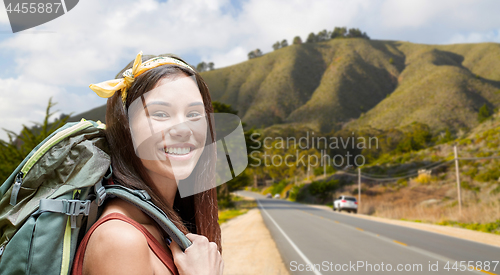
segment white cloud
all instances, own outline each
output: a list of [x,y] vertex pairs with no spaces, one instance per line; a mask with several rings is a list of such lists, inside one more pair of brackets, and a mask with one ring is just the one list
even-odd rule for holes
[[466,43],[478,43],[486,41],[495,42],[500,43],[500,29],[497,30],[484,33],[479,33],[475,32],[464,34],[456,34],[445,44]]
[[[68,114],[70,109],[80,112],[86,111],[96,105],[104,103],[87,94],[81,94],[71,93],[63,88],[56,86],[37,83],[23,76],[16,78],[0,79],[0,108],[1,112],[0,119],[0,123],[1,127],[18,133],[22,128],[22,124],[29,126],[34,122],[41,122],[45,115],[45,110],[48,104],[49,98],[53,97],[53,101],[58,103],[51,111],[60,110]],[[5,132],[1,130],[0,139],[6,140],[7,136]]]
[[[283,0],[247,0],[240,3],[240,8],[233,7],[230,0],[191,1],[171,0],[162,3],[152,0],[88,0],[82,1],[67,14],[33,29],[0,38],[0,53],[12,53],[11,57],[15,64],[11,70],[13,78],[0,78],[0,126],[15,130],[16,125],[32,120],[39,121],[50,96],[59,103],[58,108],[63,112],[84,111],[105,102],[88,89],[88,84],[110,79],[141,50],[146,54],[173,53],[214,62],[216,69],[246,60],[248,51],[258,48],[265,52],[272,51],[271,44],[286,38],[290,44],[297,34],[304,40],[310,32],[317,32],[324,29],[331,30],[336,26],[357,27],[374,39],[408,40],[419,43],[444,43],[500,41],[499,35],[500,17],[496,15],[500,7],[500,1],[432,0],[377,0],[373,1],[355,0],[349,1],[319,0],[315,1]],[[0,24],[8,25],[7,15],[2,5],[0,9]],[[0,59],[3,65],[11,62]],[[80,93],[69,92],[76,90]]]
[[247,55],[250,50],[240,46],[238,46],[228,51],[220,52],[214,52],[214,53],[204,57],[201,59],[210,62],[214,62],[216,68],[220,68],[236,64],[247,60]]
[[7,24],[9,23],[8,15],[6,9],[5,10],[5,5],[0,5],[0,25]]

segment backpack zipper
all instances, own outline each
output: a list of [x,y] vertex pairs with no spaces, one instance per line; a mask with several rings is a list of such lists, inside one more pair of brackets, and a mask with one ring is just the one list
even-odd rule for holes
[[88,121],[82,119],[82,121],[73,126],[66,129],[57,133],[39,148],[28,160],[21,170],[16,176],[16,179],[12,191],[10,201],[11,205],[15,206],[17,202],[17,197],[25,176],[34,165],[48,150],[61,141],[67,137],[71,135],[88,127],[93,125],[92,122]]

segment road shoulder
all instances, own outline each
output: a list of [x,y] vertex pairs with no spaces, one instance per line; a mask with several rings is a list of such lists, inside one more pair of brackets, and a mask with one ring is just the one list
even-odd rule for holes
[[222,244],[224,264],[224,275],[257,274],[289,274],[282,260],[276,245],[263,221],[260,211],[256,208],[248,211],[247,213],[237,217],[221,225],[222,235]]

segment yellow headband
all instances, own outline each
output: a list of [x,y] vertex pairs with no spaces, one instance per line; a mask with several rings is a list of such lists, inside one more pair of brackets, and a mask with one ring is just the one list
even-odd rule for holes
[[136,77],[137,77],[148,70],[159,66],[168,64],[177,65],[188,69],[194,72],[194,71],[190,66],[183,62],[177,59],[169,57],[157,57],[150,59],[146,61],[141,64],[142,58],[142,51],[137,54],[137,55],[132,68],[127,70],[122,74],[124,78],[105,81],[97,84],[90,84],[89,87],[99,96],[103,98],[108,98],[112,96],[117,90],[122,90],[122,101],[125,106],[127,92],[128,88],[130,88],[134,81]]

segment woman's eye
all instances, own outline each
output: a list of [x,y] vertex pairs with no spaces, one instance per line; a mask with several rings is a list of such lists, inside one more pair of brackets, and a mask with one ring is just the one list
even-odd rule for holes
[[153,117],[160,118],[167,118],[170,116],[167,113],[163,112],[156,112],[152,114]]
[[199,113],[191,113],[187,115],[187,117],[192,118],[202,117],[201,116],[201,114]]

